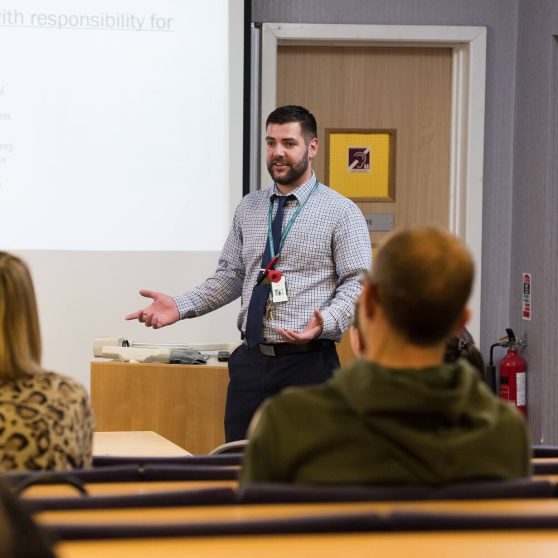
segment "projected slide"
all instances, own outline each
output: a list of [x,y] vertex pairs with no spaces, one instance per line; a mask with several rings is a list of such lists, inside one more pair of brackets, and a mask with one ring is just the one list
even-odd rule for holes
[[227,0],[205,0],[198,2],[179,0],[92,0],[88,1],[8,0],[0,8],[0,249],[123,250],[220,250],[229,227],[229,21]]

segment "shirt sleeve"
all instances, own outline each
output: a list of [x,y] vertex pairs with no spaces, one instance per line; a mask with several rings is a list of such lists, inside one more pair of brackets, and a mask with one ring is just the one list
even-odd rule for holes
[[333,236],[333,255],[336,272],[338,277],[336,290],[330,304],[322,313],[324,320],[324,325],[321,337],[334,339],[339,338],[344,331],[348,329],[355,309],[355,305],[361,291],[360,276],[369,270],[372,264],[372,255],[370,237],[366,223],[361,211],[354,203],[349,202],[346,211],[342,213],[336,225]]
[[188,292],[173,298],[180,314],[180,319],[197,317],[217,309],[233,301],[242,294],[242,288],[245,275],[245,269],[242,259],[242,246],[243,240],[240,219],[240,205],[235,212],[232,226],[219,259],[215,273],[200,285]]

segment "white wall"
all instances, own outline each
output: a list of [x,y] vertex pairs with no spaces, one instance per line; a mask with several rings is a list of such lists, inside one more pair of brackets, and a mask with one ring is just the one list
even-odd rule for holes
[[[137,322],[125,322],[124,316],[146,304],[138,292],[141,287],[177,295],[197,285],[201,279],[210,275],[215,268],[219,254],[195,252],[77,252],[55,251],[25,251],[17,253],[31,266],[38,300],[43,342],[43,364],[46,368],[75,377],[88,387],[93,338],[103,336],[125,337],[135,342],[192,343],[210,342],[221,343],[238,342],[240,338],[236,326],[239,300],[204,317],[182,321],[172,326],[155,331]],[[102,215],[99,220],[102,227]]]

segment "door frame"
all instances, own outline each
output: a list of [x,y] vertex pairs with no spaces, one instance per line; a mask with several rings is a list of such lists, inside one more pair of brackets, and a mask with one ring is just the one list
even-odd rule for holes
[[[486,52],[486,28],[475,26],[340,25],[336,24],[306,24],[264,23],[262,27],[260,123],[276,106],[277,78],[277,48],[282,45],[375,46],[451,48],[452,54],[449,210],[449,230],[466,242],[474,257],[476,269],[474,289],[469,302],[472,311],[472,318],[468,327],[476,340],[480,340],[481,281],[482,275],[482,230],[484,131]],[[265,153],[263,149],[260,158],[260,184],[266,184],[269,179],[266,172]]]

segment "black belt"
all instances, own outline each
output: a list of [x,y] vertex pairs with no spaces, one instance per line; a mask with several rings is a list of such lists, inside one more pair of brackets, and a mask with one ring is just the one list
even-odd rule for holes
[[336,343],[332,340],[315,340],[301,344],[288,343],[270,344],[261,343],[252,349],[270,357],[281,356],[300,353],[321,351],[325,347],[332,347]]

